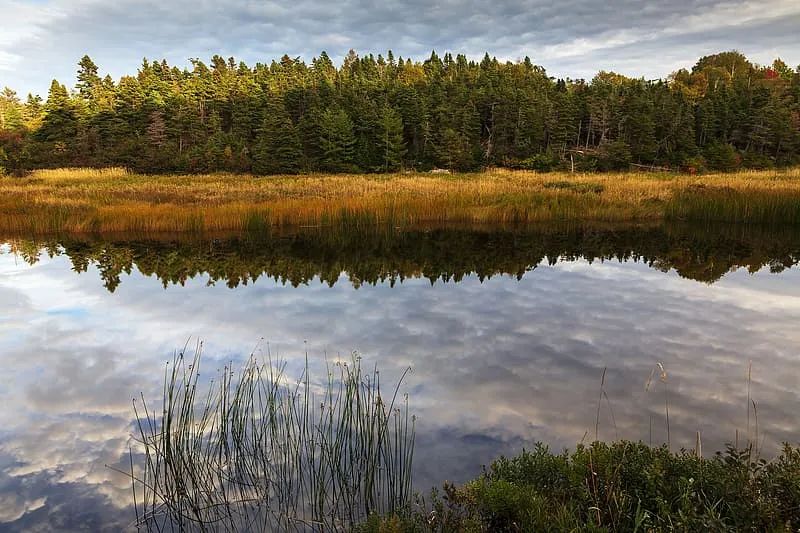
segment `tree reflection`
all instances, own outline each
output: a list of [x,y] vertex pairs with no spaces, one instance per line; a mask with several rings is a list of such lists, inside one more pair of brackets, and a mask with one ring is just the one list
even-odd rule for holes
[[706,283],[715,282],[731,271],[742,267],[753,273],[767,266],[772,273],[794,266],[800,256],[800,234],[790,229],[747,226],[703,226],[676,224],[656,226],[552,226],[496,229],[478,228],[419,228],[415,229],[357,228],[318,228],[278,233],[266,231],[219,237],[183,236],[92,238],[11,239],[9,251],[32,265],[43,256],[68,255],[75,273],[86,272],[92,264],[97,267],[104,286],[113,293],[121,282],[122,276],[135,270],[159,280],[163,286],[181,285],[196,277],[205,276],[210,284],[224,283],[231,289],[266,277],[295,287],[318,279],[332,287],[345,272],[354,289],[365,284],[388,283],[393,286],[407,278],[425,278],[433,282],[457,282],[471,274],[483,280],[502,274],[520,278],[543,262],[553,265],[561,261],[638,261],[664,272],[674,270],[682,277]]

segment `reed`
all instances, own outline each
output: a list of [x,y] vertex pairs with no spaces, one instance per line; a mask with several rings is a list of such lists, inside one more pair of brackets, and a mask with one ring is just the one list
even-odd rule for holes
[[383,397],[378,369],[364,373],[359,356],[329,365],[327,378],[320,386],[311,380],[307,359],[302,378],[292,382],[285,373],[285,364],[271,360],[260,363],[252,356],[238,374],[227,366],[203,394],[198,386],[201,345],[191,354],[179,352],[165,374],[162,408],[157,415],[144,399],[134,404],[138,422],[137,449],[131,453],[131,477],[138,526],[149,530],[258,531],[289,530],[345,531],[373,514],[402,513],[411,500],[411,466],[414,450],[415,418],[408,415],[408,403],[398,396],[401,378],[390,396]]
[[666,206],[666,217],[676,219],[710,222],[718,221],[739,223],[744,222],[755,222],[767,224],[800,224],[800,190],[777,188],[772,189],[746,188],[739,190],[728,187],[693,187],[677,192]]
[[542,221],[652,221],[666,218],[758,222],[800,223],[800,169],[695,176],[630,172],[610,174],[538,173],[526,171],[496,170],[479,173],[441,176],[421,173],[373,175],[317,175],[260,177],[228,174],[196,175],[137,175],[121,169],[62,169],[37,171],[24,178],[0,177],[0,232],[36,234],[63,233],[242,231],[254,225],[276,227],[330,224],[343,217],[354,217],[386,225],[405,225],[425,223],[532,223]]

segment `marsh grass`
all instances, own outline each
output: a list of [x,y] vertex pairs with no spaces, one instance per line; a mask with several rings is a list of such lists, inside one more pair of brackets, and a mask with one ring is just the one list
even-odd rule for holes
[[307,361],[301,378],[292,382],[285,373],[285,366],[269,359],[261,364],[252,356],[237,375],[227,366],[203,394],[198,386],[201,346],[193,354],[179,353],[166,371],[161,412],[154,411],[143,398],[135,406],[138,422],[137,449],[131,452],[131,476],[137,526],[154,531],[191,530],[214,531],[335,531],[346,530],[373,514],[403,513],[411,498],[411,466],[414,450],[414,418],[409,416],[407,401],[399,396],[400,380],[387,397],[382,394],[379,371],[363,372],[359,356],[329,365],[327,379],[318,387],[311,378]]
[[591,193],[600,194],[606,189],[602,184],[588,182],[584,183],[579,183],[561,180],[561,181],[546,182],[543,186],[546,189],[556,189],[572,191],[579,193]]
[[33,180],[45,181],[49,180],[54,181],[75,179],[80,180],[90,179],[94,180],[101,179],[117,179],[126,177],[132,175],[126,168],[119,167],[95,168],[88,167],[84,168],[71,168],[41,169],[33,171],[28,177]]
[[729,187],[715,187],[695,186],[677,192],[667,204],[665,213],[668,218],[694,221],[713,222],[718,221],[739,223],[752,222],[767,224],[800,224],[800,190],[786,190],[781,188],[769,189],[747,189],[739,190]]
[[499,170],[459,175],[401,174],[368,175],[322,174],[259,177],[228,174],[196,175],[138,175],[119,169],[65,169],[34,172],[25,178],[0,177],[0,232],[20,234],[138,232],[192,232],[239,231],[257,226],[286,227],[329,225],[344,217],[385,225],[408,225],[424,223],[532,223],[544,221],[590,221],[595,222],[652,221],[666,218],[758,222],[800,223],[800,169],[692,176],[656,173],[578,174]]

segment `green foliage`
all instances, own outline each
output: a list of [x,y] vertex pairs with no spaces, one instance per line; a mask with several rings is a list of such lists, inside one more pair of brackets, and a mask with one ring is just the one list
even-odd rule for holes
[[704,172],[707,168],[707,163],[704,157],[700,156],[692,156],[694,157],[689,157],[684,160],[681,166],[682,169],[692,174]]
[[633,161],[633,157],[630,146],[623,140],[618,140],[601,145],[597,155],[597,166],[599,170],[607,171],[616,170],[627,170]]
[[381,170],[385,172],[396,171],[402,166],[402,162],[406,152],[405,143],[403,137],[403,124],[401,115],[393,109],[387,106],[383,108],[380,118],[379,145],[383,160]]
[[320,128],[321,135],[320,144],[322,153],[321,166],[324,170],[335,172],[344,172],[354,170],[354,149],[356,142],[353,122],[343,109],[328,109],[322,114]]
[[77,75],[77,88],[80,96],[86,100],[92,101],[95,90],[101,82],[98,72],[98,68],[88,55],[84,55],[79,64],[79,69]]
[[776,164],[774,160],[768,156],[762,153],[752,152],[745,152],[741,157],[741,166],[747,168],[752,169],[765,170],[774,168]]
[[704,150],[704,154],[708,167],[713,170],[726,171],[732,171],[737,169],[740,165],[742,161],[741,157],[737,152],[733,145],[725,143],[715,143],[708,146]]
[[25,107],[19,99],[16,93],[8,88],[4,88],[0,95],[0,132],[4,131],[17,131],[24,128],[25,124]]
[[298,173],[303,159],[301,139],[282,101],[277,101],[268,107],[266,116],[257,135],[254,153],[252,171],[258,174],[293,174]]
[[463,55],[434,55],[422,62],[351,53],[338,68],[324,52],[308,64],[288,56],[252,67],[214,55],[210,65],[195,59],[188,70],[146,59],[136,74],[113,81],[86,55],[78,63],[75,91],[54,80],[45,103],[32,94],[24,103],[8,88],[0,96],[0,132],[23,132],[24,143],[13,148],[32,156],[18,157],[5,147],[8,158],[25,161],[26,169],[65,166],[125,166],[153,172],[164,171],[289,173],[317,170],[383,172],[402,168],[474,170],[487,166],[517,166],[545,172],[567,164],[580,171],[621,170],[631,163],[684,168],[686,160],[703,154],[710,169],[726,171],[740,167],[766,168],[800,163],[800,76],[778,59],[769,67],[758,67],[736,51],[702,57],[691,70],[679,70],[667,80],[647,81],[602,71],[590,81],[551,79],[543,68],[529,61],[501,62],[487,54],[480,62],[470,61]]
[[[666,447],[652,448],[644,444],[621,441],[610,444],[596,442],[589,446],[580,446],[573,452],[552,453],[547,447],[540,445],[513,458],[502,458],[496,461],[478,478],[460,487],[445,486],[443,499],[436,492],[401,524],[399,531],[474,532],[561,531],[795,531],[800,525],[800,449],[786,445],[778,457],[771,461],[756,458],[751,449],[738,450],[731,447],[709,458],[699,458],[687,451],[672,453]],[[370,531],[382,531],[379,521],[373,519]]]
[[530,170],[534,170],[540,172],[549,172],[554,170],[559,167],[560,162],[556,154],[549,152],[544,153],[540,153],[526,159],[521,162],[521,167]]

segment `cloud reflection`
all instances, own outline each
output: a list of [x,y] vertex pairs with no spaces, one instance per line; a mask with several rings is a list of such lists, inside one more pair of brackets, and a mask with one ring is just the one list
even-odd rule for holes
[[[395,289],[382,282],[357,289],[342,281],[331,287],[317,279],[296,289],[267,278],[233,290],[196,278],[166,289],[135,270],[111,295],[97,281],[97,268],[76,276],[66,256],[46,257],[32,266],[0,254],[0,301],[7,302],[0,314],[0,354],[5,370],[0,387],[0,502],[6,502],[1,520],[17,520],[15,528],[40,523],[103,523],[130,503],[128,481],[103,465],[124,466],[132,426],[130,400],[140,392],[153,399],[159,395],[164,361],[189,338],[205,339],[204,377],[231,360],[242,360],[263,337],[261,348],[288,359],[290,373],[300,367],[306,349],[317,369],[328,356],[359,350],[368,363],[377,362],[386,380],[396,379],[409,364],[415,370],[406,383],[412,410],[418,415],[417,482],[421,488],[445,479],[462,482],[499,453],[513,453],[539,439],[559,449],[593,437],[601,373],[607,368],[605,387],[614,410],[615,428],[605,402],[601,411],[599,438],[649,439],[666,441],[663,411],[669,393],[672,447],[693,445],[696,430],[702,431],[705,450],[714,450],[746,431],[746,374],[748,361],[753,360],[753,396],[758,403],[760,431],[769,450],[781,440],[797,441],[798,373],[795,347],[800,343],[800,273],[791,269],[779,275],[738,270],[712,285],[701,284],[633,262],[544,262],[520,280],[505,275],[482,281],[470,274],[459,283],[431,284],[427,279],[409,279]],[[659,360],[668,371],[668,391],[659,382],[645,392],[646,378]]]

